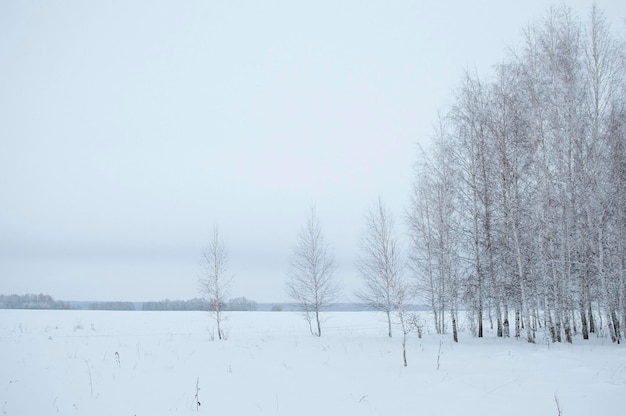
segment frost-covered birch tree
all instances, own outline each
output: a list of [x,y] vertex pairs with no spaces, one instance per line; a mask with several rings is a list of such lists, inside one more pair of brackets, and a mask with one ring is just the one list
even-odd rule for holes
[[449,146],[446,128],[442,125],[433,138],[432,156],[424,154],[417,165],[407,219],[411,241],[409,259],[415,278],[415,286],[418,296],[429,302],[432,307],[436,331],[443,334],[446,330],[446,318],[444,314],[449,313],[454,340],[458,341],[458,311],[462,293],[461,282],[461,270],[464,266],[460,257],[459,217],[456,203],[457,189],[455,185],[456,173],[453,169],[456,163],[456,155]]
[[311,208],[310,215],[305,226],[301,229],[290,259],[289,279],[287,285],[287,293],[303,312],[308,323],[312,334],[318,336],[322,336],[322,331],[320,314],[329,304],[337,300],[341,288],[336,281],[334,274],[335,268],[333,255],[327,243],[325,242],[315,208]]
[[356,293],[357,297],[363,302],[374,309],[384,312],[386,316],[389,337],[392,337],[392,313],[398,307],[399,301],[397,297],[404,266],[394,228],[392,216],[379,197],[377,206],[369,211],[366,217],[365,233],[360,244],[361,253],[359,259],[358,267],[365,285],[364,289]]
[[228,297],[232,277],[227,274],[227,268],[229,253],[227,245],[220,233],[216,225],[213,229],[211,238],[208,245],[202,253],[202,259],[201,263],[202,271],[198,278],[201,294],[207,302],[209,311],[215,321],[218,338],[221,340],[225,339],[225,335],[223,325],[224,317],[224,310]]

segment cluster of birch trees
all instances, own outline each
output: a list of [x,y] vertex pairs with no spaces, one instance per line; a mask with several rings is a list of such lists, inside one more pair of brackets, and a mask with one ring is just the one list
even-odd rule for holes
[[586,340],[592,332],[604,331],[617,343],[626,324],[626,44],[612,34],[602,13],[595,7],[583,22],[564,6],[550,10],[542,21],[525,28],[521,45],[511,50],[507,59],[496,67],[489,80],[467,73],[455,93],[454,105],[438,119],[431,147],[419,157],[408,216],[411,240],[409,259],[417,282],[417,294],[432,307],[437,331],[444,333],[450,321],[455,338],[459,309],[470,310],[471,329],[482,338],[484,324],[495,325],[498,336],[516,335],[534,343],[540,330],[554,341],[569,341],[579,332]]
[[[403,359],[406,366],[406,336],[415,329],[421,334],[422,321],[409,309],[414,301],[431,305],[436,333],[446,333],[450,324],[454,341],[458,340],[460,310],[468,314],[471,332],[483,338],[485,324],[496,329],[498,337],[525,337],[530,343],[543,333],[553,342],[570,341],[579,332],[585,340],[593,333],[606,332],[614,342],[620,342],[626,321],[626,44],[611,33],[603,15],[595,6],[584,24],[567,7],[551,8],[542,22],[528,26],[523,33],[523,42],[498,66],[488,80],[466,72],[449,111],[439,117],[430,148],[419,155],[406,221],[410,238],[407,258],[401,251],[391,215],[381,200],[368,212],[358,265],[365,287],[355,295],[364,303],[386,314],[388,337],[395,325],[402,333]],[[313,208],[292,252],[287,293],[302,310],[313,335],[322,336],[321,311],[339,298],[340,287],[334,277],[334,256],[323,237],[316,213]],[[221,309],[229,279],[224,278],[228,251],[215,228],[211,243],[203,256],[205,271],[200,280],[217,324],[219,339],[223,338]]]

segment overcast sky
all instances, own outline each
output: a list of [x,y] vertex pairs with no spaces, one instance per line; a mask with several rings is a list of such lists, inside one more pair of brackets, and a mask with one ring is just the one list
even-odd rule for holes
[[[451,92],[467,67],[484,75],[505,56],[505,46],[518,44],[522,27],[546,14],[547,1],[155,1],[0,1],[0,293],[47,293],[62,300],[135,300],[184,299],[198,296],[199,259],[213,226],[217,225],[230,246],[230,272],[234,277],[231,295],[266,301],[287,301],[284,288],[291,249],[314,203],[326,238],[337,257],[337,278],[344,282],[347,301],[360,282],[355,265],[366,211],[381,197],[395,215],[399,234],[404,234],[403,218],[419,144],[427,144],[436,116],[451,101]],[[597,1],[615,31],[624,34],[625,1]],[[593,2],[580,0],[568,2],[579,15],[586,16]]]

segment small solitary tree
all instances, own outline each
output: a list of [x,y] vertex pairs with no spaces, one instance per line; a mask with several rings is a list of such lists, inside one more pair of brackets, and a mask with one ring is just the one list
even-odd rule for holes
[[406,348],[407,336],[415,327],[414,323],[416,319],[415,315],[410,313],[408,310],[412,296],[410,286],[404,278],[400,277],[392,282],[392,293],[395,300],[395,314],[397,319],[396,323],[402,332],[402,347],[403,365],[408,366]]
[[397,295],[397,289],[401,276],[403,265],[393,228],[393,221],[392,217],[379,198],[377,208],[369,210],[366,220],[365,234],[361,241],[361,254],[359,258],[359,270],[364,280],[365,288],[355,294],[363,302],[374,309],[384,312],[387,320],[388,336],[392,338],[392,313],[397,307],[398,302]]
[[[319,222],[314,208],[312,208],[310,216],[305,227],[301,230],[292,254],[289,275],[289,280],[287,284],[287,293],[303,311],[312,334],[319,337],[322,333],[320,318],[320,312],[337,298],[339,291],[339,287],[334,279],[334,258],[328,246],[324,240]],[[315,322],[315,329],[313,325],[313,318]]]
[[215,321],[217,330],[219,340],[225,339],[222,323],[224,319],[224,311],[232,278],[226,275],[227,265],[229,255],[227,246],[220,234],[217,226],[214,226],[211,240],[202,254],[202,272],[199,278],[199,284],[201,292],[208,304],[208,309]]

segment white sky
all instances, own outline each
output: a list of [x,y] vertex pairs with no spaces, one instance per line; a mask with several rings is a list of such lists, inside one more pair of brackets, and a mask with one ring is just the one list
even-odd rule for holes
[[[395,215],[399,233],[404,233],[403,220],[418,143],[426,144],[438,111],[444,110],[465,67],[488,75],[491,66],[504,58],[506,46],[519,43],[522,26],[545,15],[549,1],[314,1],[307,5],[294,1],[0,1],[0,294],[43,292],[63,300],[152,300],[196,297],[200,254],[215,223],[231,245],[230,272],[235,276],[231,294],[261,301],[287,301],[284,289],[289,255],[312,204],[316,205],[326,239],[337,255],[337,278],[344,282],[347,301],[360,282],[355,265],[366,210],[381,196]],[[616,33],[625,34],[626,2],[597,1]],[[565,2],[585,18],[592,1]]]

